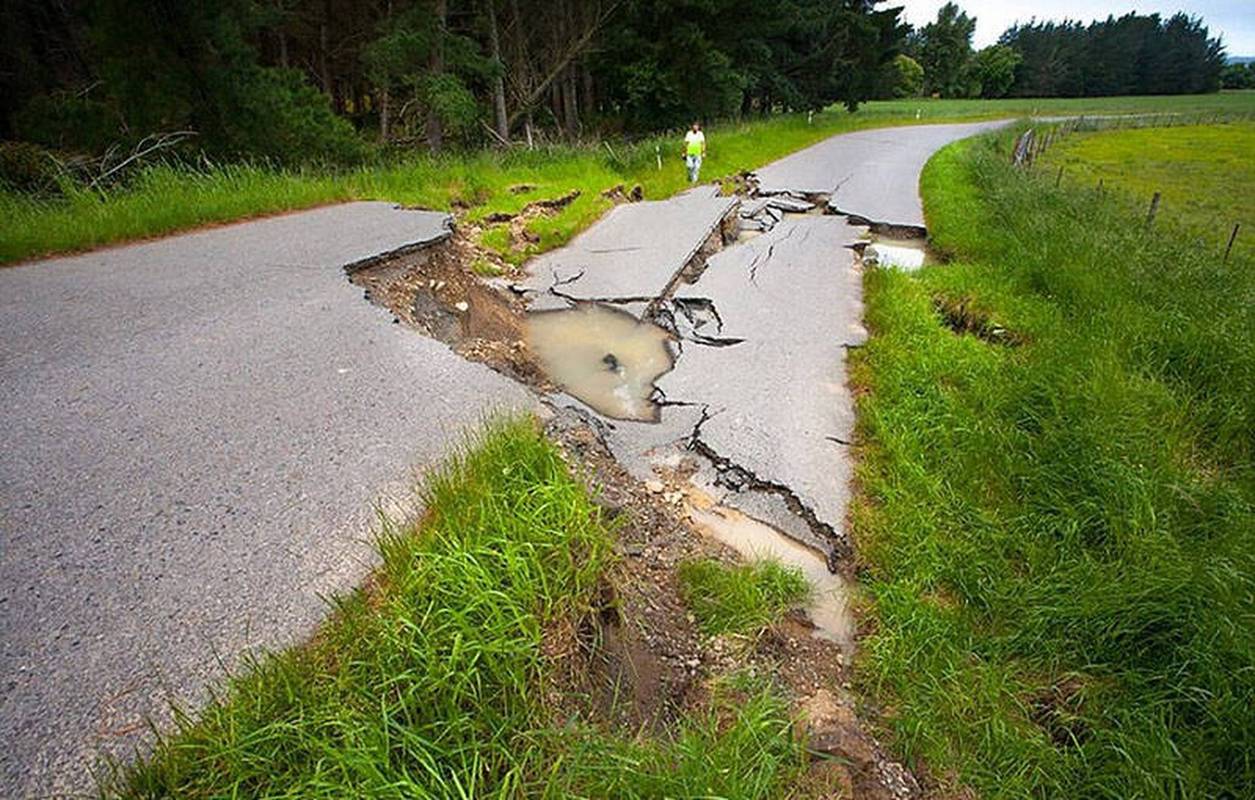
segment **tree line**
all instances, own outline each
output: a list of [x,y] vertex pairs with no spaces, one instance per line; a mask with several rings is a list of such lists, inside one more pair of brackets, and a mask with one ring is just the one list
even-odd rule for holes
[[1016,25],[1004,32],[996,44],[974,52],[971,42],[976,20],[951,2],[940,8],[937,19],[909,35],[899,65],[898,95],[916,92],[944,97],[1065,97],[1202,93],[1220,90],[1225,58],[1221,41],[1212,37],[1201,20],[1180,12],[1166,19],[1157,14],[1143,15],[1132,13],[1090,23],[1037,21]]
[[217,0],[209,4],[171,0],[10,0],[0,6],[0,140],[22,140],[64,152],[99,153],[137,143],[157,132],[185,132],[192,151],[214,157],[262,157],[285,163],[358,160],[380,145],[440,149],[613,134],[632,135],[712,119],[843,105],[852,111],[868,99],[895,96],[991,97],[1200,92],[1218,89],[1224,50],[1198,18],[1131,15],[1090,24],[1035,22],[1011,28],[994,47],[972,51],[975,20],[951,2],[928,25],[913,31],[884,0],[446,0]]
[[852,109],[875,94],[906,33],[897,9],[880,10],[883,0],[524,0],[225,0],[194,4],[178,0],[11,0],[0,11],[0,139],[22,138],[55,148],[96,152],[116,141],[161,130],[195,130],[198,146],[211,153],[299,160],[314,157],[350,159],[370,140],[432,148],[537,139],[574,139],[586,133],[638,133],[731,115],[814,109],[841,102]]

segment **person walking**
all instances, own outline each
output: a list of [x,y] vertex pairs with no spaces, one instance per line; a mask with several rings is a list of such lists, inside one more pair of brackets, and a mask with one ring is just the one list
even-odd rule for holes
[[690,183],[697,183],[702,161],[706,153],[706,142],[700,124],[695,121],[685,136],[685,161]]

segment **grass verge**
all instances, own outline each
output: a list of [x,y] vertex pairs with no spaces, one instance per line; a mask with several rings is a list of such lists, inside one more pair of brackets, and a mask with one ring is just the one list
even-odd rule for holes
[[[577,189],[581,196],[555,216],[538,218],[529,226],[540,241],[510,256],[516,264],[533,253],[559,246],[600,216],[613,202],[602,194],[617,185],[640,185],[651,200],[666,197],[686,187],[678,132],[627,144],[545,148],[540,150],[417,156],[349,171],[281,171],[262,166],[151,166],[128,185],[104,194],[68,187],[66,199],[42,200],[0,191],[0,265],[51,253],[74,251],[221,222],[353,199],[377,199],[444,210],[462,209],[472,223],[496,212],[515,213],[532,200],[555,198]],[[835,133],[892,125],[1005,118],[1034,114],[1108,113],[1255,114],[1255,92],[1232,92],[1213,95],[1052,100],[904,100],[867,103],[856,115],[833,109],[813,116],[793,115],[713,126],[709,131],[710,150],[702,174],[709,181],[755,168]]]
[[[956,261],[912,275],[874,270],[865,278],[870,345],[855,354],[854,377],[867,391],[858,405],[865,447],[854,519],[876,621],[856,675],[893,710],[887,724],[906,759],[918,758],[993,797],[1245,797],[1255,789],[1255,467],[1255,302],[1255,268],[1248,257],[1221,264],[1218,256],[1144,225],[1125,203],[1076,187],[1054,188],[1054,174],[1012,171],[1005,137],[966,141],[943,150],[926,168],[921,188],[935,244]],[[965,324],[951,327],[953,308],[962,308]],[[988,330],[1009,330],[1009,337],[981,337]]]
[[554,630],[576,630],[575,622],[591,611],[611,555],[611,537],[583,487],[529,418],[498,421],[427,480],[422,492],[427,514],[417,530],[384,532],[379,541],[382,563],[371,585],[339,600],[333,615],[309,644],[254,662],[196,718],[181,715],[178,729],[160,742],[150,759],[119,771],[104,792],[109,797],[386,797],[427,798],[534,797],[778,796],[804,763],[801,745],[793,736],[786,706],[768,687],[730,679],[716,686],[710,709],[689,718],[671,738],[634,740],[559,717],[548,700],[553,672],[542,640]]

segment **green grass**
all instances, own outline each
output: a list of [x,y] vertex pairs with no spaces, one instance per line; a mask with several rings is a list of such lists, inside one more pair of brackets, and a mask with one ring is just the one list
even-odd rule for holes
[[[582,196],[555,216],[537,219],[532,226],[541,243],[509,256],[516,264],[532,253],[558,246],[599,217],[612,204],[601,193],[617,185],[640,185],[651,200],[668,196],[686,187],[677,132],[628,144],[546,148],[541,150],[419,156],[348,171],[283,171],[250,166],[151,167],[129,184],[104,195],[72,189],[69,199],[39,200],[0,191],[0,264],[162,234],[211,223],[353,199],[377,199],[444,210],[461,207],[473,221],[495,211],[516,212],[533,199],[557,197],[577,188]],[[1250,114],[1255,112],[1255,92],[1233,92],[1214,95],[1152,98],[1112,98],[1069,100],[905,100],[868,103],[856,115],[833,109],[816,115],[809,123],[803,114],[711,126],[703,178],[708,181],[752,169],[835,133],[891,125],[1014,117],[1028,114],[1173,112],[1183,114]],[[521,184],[535,185],[535,190],[518,194],[509,190]],[[655,146],[661,149],[662,169],[657,168]]]
[[728,566],[712,559],[699,559],[681,565],[679,571],[685,601],[694,614],[703,633],[710,636],[725,634],[756,636],[785,613],[805,603],[812,589],[806,579],[797,568],[788,568],[775,561],[767,560]]
[[418,530],[389,530],[380,537],[381,566],[369,587],[343,598],[311,643],[253,662],[197,717],[182,716],[178,730],[162,740],[150,758],[120,770],[105,796],[140,798],[174,797],[411,798],[674,796],[778,797],[804,764],[801,743],[794,739],[785,703],[768,687],[737,684],[715,692],[710,709],[683,722],[671,737],[635,740],[560,717],[550,703],[552,667],[541,642],[555,631],[570,630],[591,608],[611,557],[611,537],[587,494],[530,419],[496,421],[463,452],[428,478],[422,491],[427,514]]
[[1156,223],[1193,238],[1200,248],[1212,253],[1223,253],[1235,223],[1242,225],[1233,249],[1249,258],[1255,256],[1255,212],[1250,193],[1255,184],[1255,121],[1231,124],[1117,131],[1079,134],[1062,140],[1047,153],[1041,169],[1050,170],[1063,167],[1066,180],[1092,189],[1102,179],[1105,189],[1122,193],[1130,204],[1145,212],[1155,191],[1162,195]]
[[[862,495],[852,512],[876,622],[855,674],[892,712],[887,723],[899,751],[976,788],[985,798],[1060,797],[1113,798],[1250,797],[1255,787],[1255,389],[1255,265],[1245,256],[1228,263],[1161,228],[1145,232],[1140,213],[1087,187],[1054,187],[1054,174],[1011,169],[1006,135],[951,145],[928,163],[921,186],[934,243],[956,260],[916,275],[874,270],[866,278],[866,316],[873,338],[855,355],[854,378],[868,390],[859,404],[863,459],[858,471]],[[1014,339],[993,342],[949,329],[938,309],[960,307],[1014,333]],[[1233,197],[1251,198],[1255,185],[1234,187]]]

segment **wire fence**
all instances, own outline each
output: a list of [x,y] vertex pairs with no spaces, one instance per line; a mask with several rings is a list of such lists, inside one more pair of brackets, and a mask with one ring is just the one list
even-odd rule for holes
[[[1029,169],[1057,142],[1075,133],[1127,129],[1191,126],[1249,121],[1255,119],[1255,114],[1243,113],[1227,113],[1185,114],[1167,112],[1151,114],[1099,116],[1083,116],[1056,119],[1042,118],[1037,120],[1040,126],[1027,128],[1017,137],[1010,160],[1013,166]],[[1152,226],[1160,208],[1162,196],[1158,190],[1150,198],[1145,221],[1146,228]],[[1223,260],[1227,263],[1241,228],[1241,223],[1235,221],[1231,230],[1226,226],[1225,230],[1228,234]],[[1065,166],[1059,165],[1053,185],[1060,187],[1064,176]],[[1100,177],[1095,188],[1100,195],[1104,192],[1104,181]]]

